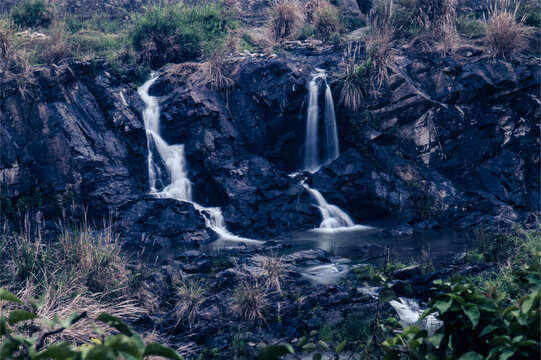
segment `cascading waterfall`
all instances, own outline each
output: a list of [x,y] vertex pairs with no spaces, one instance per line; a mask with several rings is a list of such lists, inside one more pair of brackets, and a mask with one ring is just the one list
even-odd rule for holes
[[[308,86],[308,101],[306,135],[305,141],[303,170],[314,173],[323,165],[330,163],[338,157],[339,153],[339,147],[334,106],[332,94],[330,87],[326,82],[326,74],[324,70],[316,69],[317,71],[313,76]],[[326,147],[322,148],[322,144],[319,140],[319,127],[320,109],[319,104],[320,82],[324,82],[325,86],[324,108],[323,115],[325,129]]]
[[[148,167],[150,186],[150,193],[155,196],[161,198],[169,198],[192,203],[197,210],[202,214],[205,219],[206,225],[220,236],[220,238],[228,240],[240,240],[245,241],[250,239],[245,239],[232,234],[227,230],[220,207],[204,207],[192,201],[192,185],[187,175],[184,145],[170,145],[160,136],[160,109],[157,97],[149,95],[149,89],[154,84],[158,77],[153,74],[150,79],[141,86],[138,90],[139,94],[146,106],[143,112],[143,118],[147,136],[148,154]],[[159,164],[154,159],[154,149],[156,149],[168,173],[164,174]],[[167,176],[169,176],[170,183],[159,191],[158,184],[164,184],[167,180]]]
[[318,204],[319,209],[323,219],[320,225],[320,228],[327,229],[339,228],[344,227],[353,227],[355,224],[351,218],[342,210],[338,207],[327,202],[319,191],[315,189],[308,188],[311,194],[316,200]]
[[[335,114],[332,93],[330,87],[326,81],[326,74],[324,70],[316,69],[317,71],[313,76],[308,86],[308,100],[306,138],[305,143],[304,170],[313,173],[319,170],[321,166],[329,164],[339,156],[339,146]],[[354,222],[345,212],[335,205],[329,204],[318,190],[310,188],[304,181],[302,183],[316,201],[317,205],[322,217],[322,221],[319,227],[321,229],[329,229],[350,228],[355,226]],[[324,155],[322,162],[319,155],[321,150],[321,145],[319,141],[319,119],[320,115],[319,104],[319,89],[321,80],[325,85],[325,98],[323,116],[325,128],[326,147],[322,151]]]

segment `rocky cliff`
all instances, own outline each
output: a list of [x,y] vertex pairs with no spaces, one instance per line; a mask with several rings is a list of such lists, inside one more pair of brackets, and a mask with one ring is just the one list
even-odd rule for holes
[[[461,62],[433,54],[410,53],[397,62],[387,91],[375,99],[369,99],[366,109],[356,115],[338,111],[338,124],[341,141],[341,157],[308,177],[308,183],[321,191],[328,201],[346,209],[359,223],[381,221],[400,226],[391,234],[409,234],[411,226],[432,227],[443,225],[470,227],[529,221],[539,212],[539,63],[527,57],[512,63],[471,54]],[[144,106],[133,85],[126,84],[99,64],[72,63],[68,66],[35,69],[23,99],[15,76],[3,79],[1,99],[1,183],[3,197],[13,204],[39,190],[46,217],[53,218],[73,203],[86,205],[91,216],[98,219],[111,212],[121,226],[125,238],[137,243],[142,240],[163,245],[178,242],[208,242],[216,236],[205,227],[204,219],[191,204],[148,197],[146,138],[141,115]],[[206,206],[221,206],[228,228],[238,235],[265,238],[287,231],[310,228],[320,223],[319,215],[308,192],[289,174],[299,169],[305,129],[303,105],[307,93],[306,86],[315,67],[336,73],[343,47],[320,48],[295,44],[279,56],[248,55],[230,60],[228,67],[234,86],[226,91],[216,91],[205,81],[204,68],[199,65],[172,66],[161,71],[161,78],[150,91],[160,99],[162,135],[169,143],[185,143],[190,178],[194,185],[194,200]]]

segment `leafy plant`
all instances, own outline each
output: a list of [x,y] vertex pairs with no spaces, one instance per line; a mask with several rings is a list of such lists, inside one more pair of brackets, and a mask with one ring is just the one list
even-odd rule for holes
[[[34,302],[31,305],[33,311],[14,309],[0,317],[0,337],[2,341],[0,345],[0,358],[7,360],[25,359],[36,360],[40,359],[75,360],[117,360],[120,356],[124,359],[135,360],[143,359],[152,356],[159,356],[169,359],[182,360],[181,356],[174,350],[157,343],[150,343],[145,345],[141,336],[137,334],[127,325],[118,318],[104,313],[98,316],[97,320],[116,330],[117,334],[107,336],[100,340],[96,339],[89,343],[78,346],[68,341],[59,342],[48,344],[46,340],[53,335],[60,333],[87,316],[86,312],[80,313],[75,313],[65,319],[60,319],[57,315],[48,323],[49,329],[39,329],[38,336],[32,336],[36,332],[33,327],[28,325],[32,325],[39,316],[34,312],[40,305]],[[21,305],[21,299],[5,289],[0,289],[0,304],[8,302]],[[20,335],[21,327],[30,329],[28,336]]]
[[541,276],[538,261],[524,271],[515,273],[515,283],[521,287],[524,296],[511,306],[501,305],[506,293],[493,288],[488,294],[479,294],[473,285],[463,283],[460,278],[454,278],[447,282],[435,281],[440,287],[440,293],[430,301],[428,309],[422,314],[421,320],[432,314],[437,314],[437,318],[443,322],[443,326],[432,335],[417,327],[409,327],[396,337],[387,339],[383,344],[387,351],[385,359],[488,359],[535,358],[539,353],[540,323]]

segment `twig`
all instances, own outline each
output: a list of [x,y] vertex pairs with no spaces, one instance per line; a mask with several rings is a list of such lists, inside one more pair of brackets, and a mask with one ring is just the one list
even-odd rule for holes
[[[62,327],[55,330],[49,331],[48,332],[42,331],[39,336],[35,346],[35,347],[38,352],[43,345],[47,337],[55,335],[60,333],[66,329],[65,327]],[[71,323],[71,325],[72,325],[84,318],[88,316],[86,311],[75,317]]]

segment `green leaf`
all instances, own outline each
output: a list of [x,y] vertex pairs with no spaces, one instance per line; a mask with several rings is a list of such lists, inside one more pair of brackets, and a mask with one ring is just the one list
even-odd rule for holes
[[307,343],[309,344],[305,344],[302,348],[304,350],[308,352],[309,353],[315,351],[317,347],[316,345],[312,343]]
[[442,332],[436,332],[435,334],[428,339],[428,342],[438,350],[444,337],[444,333]]
[[8,322],[11,326],[19,322],[25,321],[37,318],[38,317],[36,314],[25,311],[18,310],[14,310],[16,311],[12,311],[9,315]]
[[117,357],[113,351],[113,350],[105,346],[101,345],[98,345],[89,350],[84,357],[83,360],[117,360]]
[[471,351],[462,355],[459,359],[460,360],[483,360],[484,358],[479,353],[472,351]]
[[267,346],[260,351],[257,357],[257,360],[277,360],[281,357],[288,354],[294,354],[293,348],[288,344],[278,344],[272,345]]
[[137,359],[141,359],[141,353],[136,343],[132,339],[122,334],[120,335],[110,336],[106,338],[104,345],[114,350],[124,352],[136,358]]
[[463,306],[462,307],[462,308],[464,312],[471,322],[474,328],[476,327],[479,321],[480,314],[479,310],[476,305],[472,304],[467,304]]
[[498,327],[493,325],[487,325],[482,331],[479,336],[481,337],[485,335],[489,334],[498,329]]
[[7,324],[7,320],[5,317],[1,317],[0,320],[0,337],[11,333],[11,331],[8,326]]
[[387,303],[394,300],[400,302],[400,300],[395,294],[392,290],[387,288],[387,289],[382,290],[379,294],[378,299],[380,303]]
[[330,349],[327,343],[322,340],[319,340],[317,344],[319,348],[320,348],[325,351],[330,351]]
[[456,294],[452,293],[447,293],[445,295],[455,300],[460,304],[463,305],[465,304],[465,300],[460,296]]
[[309,334],[310,337],[312,337],[318,334],[318,331],[316,330],[312,330]]
[[144,350],[143,357],[154,355],[155,356],[159,356],[170,359],[177,360],[182,360],[182,357],[173,349],[162,345],[157,343],[151,343],[146,346]]
[[0,344],[0,359],[2,359],[13,358],[10,356],[15,354],[14,353],[18,350],[20,345],[15,341],[9,338],[5,340]]
[[441,313],[439,314],[443,314],[451,307],[452,303],[452,299],[450,298],[446,301],[443,300],[437,301],[432,305]]
[[535,297],[531,295],[524,297],[523,300],[521,307],[521,309],[524,313],[528,313],[530,311],[534,304]]
[[297,346],[302,347],[305,343],[306,345],[307,340],[306,336],[304,336],[300,338],[297,344]]
[[72,344],[66,341],[64,342],[57,343],[48,347],[42,351],[37,354],[36,360],[43,359],[48,359],[63,360],[75,357],[78,352],[77,348]]
[[21,300],[16,296],[14,294],[7,290],[6,289],[0,288],[0,300],[3,300],[17,303],[21,303]]
[[347,343],[347,341],[345,340],[343,341],[335,347],[335,352],[338,353],[342,352],[345,347]]
[[97,320],[105,323],[119,331],[121,333],[129,337],[135,335],[135,334],[132,329],[118,318],[114,316],[110,315],[106,313],[103,313],[98,316]]
[[516,349],[507,349],[503,350],[499,357],[499,360],[506,360],[512,357],[515,353]]
[[316,353],[312,356],[312,360],[321,360],[322,358],[322,354],[320,353]]
[[503,311],[502,316],[504,316],[511,312],[519,309],[517,305],[513,305],[507,308]]

